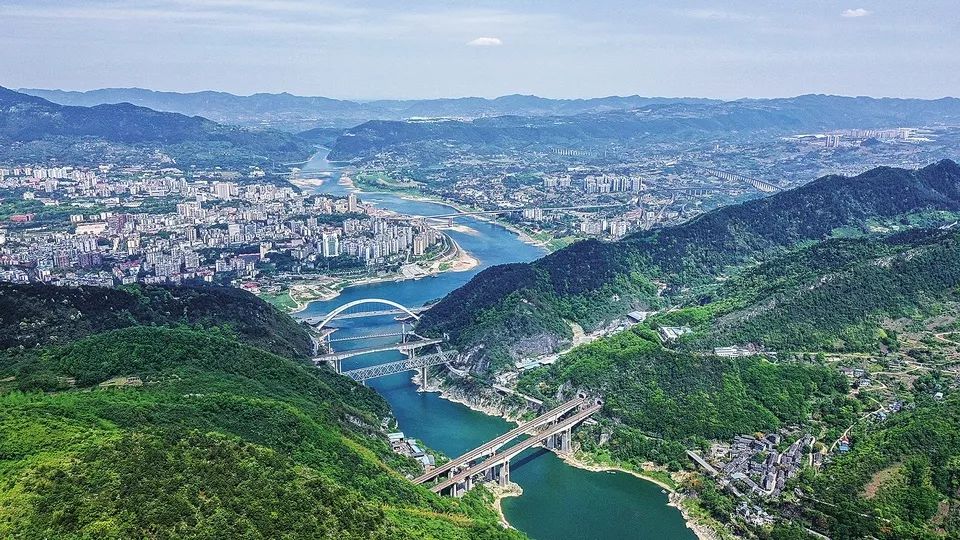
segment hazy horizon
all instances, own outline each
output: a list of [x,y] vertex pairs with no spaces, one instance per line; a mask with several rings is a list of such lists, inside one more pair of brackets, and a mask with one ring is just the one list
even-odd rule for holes
[[726,98],[691,95],[662,95],[624,94],[577,97],[549,96],[534,94],[511,93],[491,96],[467,95],[430,97],[351,98],[321,95],[298,94],[282,90],[273,92],[240,93],[212,88],[190,91],[184,91],[128,86],[112,86],[83,89],[26,87],[5,86],[11,90],[24,92],[35,91],[43,91],[77,93],[86,93],[100,91],[114,91],[133,90],[162,93],[192,94],[208,92],[227,94],[239,97],[251,97],[255,95],[281,95],[285,94],[305,98],[322,98],[361,103],[379,101],[407,101],[477,99],[493,100],[518,96],[554,100],[585,100],[639,97],[653,99],[680,99],[725,101],[788,99],[815,95],[846,98],[893,99],[913,99],[931,101],[942,99],[960,99],[960,95],[945,95],[937,97],[897,96],[863,95],[836,94],[821,92],[813,92],[802,94],[770,96],[744,96],[736,98]]
[[400,6],[387,1],[223,0],[94,0],[79,6],[52,0],[0,0],[0,15],[6,23],[0,42],[6,53],[0,59],[0,69],[11,88],[58,88],[79,91],[112,87],[136,87],[183,93],[213,89],[240,95],[289,92],[296,95],[355,100],[487,97],[519,94],[568,99],[623,95],[699,97],[722,99],[786,97],[814,93],[834,95],[934,99],[955,93],[960,83],[960,32],[955,32],[955,4],[946,0],[926,1],[921,8],[892,0],[811,0],[802,4],[737,0],[714,4],[684,0],[665,6],[606,0],[587,5],[567,0],[547,4],[493,0],[462,4],[433,0]]

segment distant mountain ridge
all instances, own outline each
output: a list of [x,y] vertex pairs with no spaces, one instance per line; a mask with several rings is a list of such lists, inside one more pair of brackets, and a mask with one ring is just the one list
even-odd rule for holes
[[292,135],[276,131],[255,131],[220,124],[198,116],[187,116],[177,113],[161,112],[127,103],[87,107],[60,105],[41,98],[0,87],[0,140],[8,147],[0,153],[0,157],[41,160],[48,158],[64,160],[64,149],[81,141],[97,140],[113,145],[136,146],[147,154],[157,150],[167,151],[179,164],[202,164],[227,165],[226,159],[261,165],[306,159],[312,151],[312,145]]
[[432,99],[355,101],[318,97],[263,93],[241,96],[224,92],[208,91],[185,93],[156,91],[138,88],[108,88],[81,92],[39,89],[19,89],[24,93],[44,98],[59,104],[85,106],[127,102],[157,110],[204,116],[218,122],[242,125],[267,125],[292,131],[299,131],[319,127],[349,127],[374,119],[401,120],[414,117],[433,117],[444,116],[469,118],[510,115],[529,116],[564,115],[627,109],[659,103],[710,103],[716,101],[703,98],[677,98],[626,96],[614,96],[584,99],[552,99],[529,95],[508,95],[492,99],[473,97]]
[[960,125],[960,99],[927,100],[806,95],[790,98],[699,103],[693,102],[652,103],[623,109],[586,112],[562,116],[510,116],[488,117],[465,121],[447,121],[439,122],[374,120],[346,130],[333,145],[331,158],[346,160],[367,157],[382,151],[413,145],[437,145],[436,152],[445,152],[450,145],[466,147],[475,152],[489,151],[498,154],[504,147],[543,149],[547,146],[575,146],[582,149],[605,148],[612,144],[639,143],[667,138],[688,140],[733,133],[744,135],[764,133],[777,136],[801,132],[853,128],[890,128],[908,126]]

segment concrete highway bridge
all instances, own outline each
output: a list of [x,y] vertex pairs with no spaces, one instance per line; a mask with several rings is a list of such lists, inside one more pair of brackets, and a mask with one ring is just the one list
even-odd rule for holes
[[553,424],[549,424],[542,430],[500,452],[494,454],[485,460],[461,471],[431,487],[432,491],[439,494],[446,492],[455,497],[459,497],[472,488],[477,477],[489,481],[497,480],[502,486],[510,482],[510,461],[529,448],[543,444],[548,448],[565,453],[571,450],[572,429],[602,408],[602,403],[598,400],[587,404],[581,409],[576,410],[572,415]]
[[737,173],[704,167],[697,166],[697,168],[720,179],[746,183],[758,190],[765,193],[773,193],[781,191],[781,188],[763,180],[745,176]]
[[[576,398],[560,405],[478,447],[467,452],[453,460],[428,471],[413,480],[416,484],[423,484],[443,477],[440,482],[431,488],[436,494],[452,488],[451,494],[455,496],[461,495],[472,487],[473,478],[478,475],[482,475],[488,480],[496,478],[505,484],[509,481],[509,459],[530,447],[546,442],[548,447],[569,452],[572,428],[600,409],[601,403],[581,395]],[[501,452],[501,448],[523,435],[529,435],[529,438]],[[571,412],[575,413],[567,419],[563,417]]]

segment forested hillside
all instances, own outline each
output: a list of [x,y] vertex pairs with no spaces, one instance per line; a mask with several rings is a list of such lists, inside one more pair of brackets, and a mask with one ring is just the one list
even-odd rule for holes
[[785,505],[789,511],[836,539],[881,538],[897,539],[912,538],[957,538],[960,534],[960,400],[954,397],[943,402],[922,399],[916,408],[890,420],[886,426],[869,428],[860,434],[852,452],[840,457],[820,475],[803,475],[799,484],[807,495]]
[[[846,390],[846,383],[838,374],[815,362],[771,362],[761,357],[721,358],[664,348],[657,334],[645,326],[638,327],[575,349],[547,368],[532,370],[521,378],[519,387],[525,392],[548,399],[560,393],[584,389],[605,396],[606,404],[604,415],[614,419],[626,429],[614,433],[613,448],[617,447],[619,439],[634,429],[655,437],[676,441],[693,438],[724,439],[740,433],[774,430],[786,424],[800,424],[823,406],[828,406]],[[656,458],[652,456],[623,454],[623,458]]]
[[233,288],[213,287],[198,287],[134,286],[118,288],[86,287],[53,287],[37,284],[14,285],[0,282],[0,348],[23,347],[64,344],[91,334],[137,325],[164,326],[184,325],[218,329],[222,333],[235,335],[243,342],[271,352],[293,358],[305,358],[312,353],[312,343],[308,334],[297,322],[248,292]]
[[[629,429],[676,441],[697,437],[723,439],[741,433],[775,430],[785,424],[802,424],[814,415],[822,419],[841,412],[847,383],[832,369],[810,357],[811,352],[878,352],[898,346],[895,332],[884,328],[885,321],[901,318],[922,318],[937,313],[945,301],[956,301],[960,283],[960,231],[919,229],[877,238],[835,239],[798,249],[751,268],[722,283],[713,293],[693,298],[690,306],[656,315],[643,324],[575,349],[548,367],[527,372],[520,379],[521,390],[546,399],[567,392],[589,390],[607,396],[606,414]],[[723,358],[710,355],[714,347],[746,344],[780,352],[775,363],[758,356]],[[654,330],[663,325],[689,325],[693,331],[676,342],[664,343]]]
[[[402,478],[419,467],[390,451],[380,424],[391,415],[387,404],[377,393],[342,377],[240,342],[262,340],[216,327],[166,325],[168,321],[136,320],[120,329],[107,329],[119,302],[112,291],[47,289],[9,286],[3,296],[17,296],[19,306],[36,297],[38,305],[59,291],[86,309],[65,318],[48,319],[40,346],[27,349],[8,339],[0,356],[0,536],[7,538],[424,538],[516,538],[519,534],[501,528],[482,489],[460,500],[440,498]],[[146,306],[133,316],[161,315],[165,306],[195,306],[187,297],[213,298],[204,291],[152,291],[139,297]],[[3,331],[11,336],[10,326],[24,312],[4,310]],[[233,305],[221,304],[224,321],[244,316],[229,313]],[[71,327],[70,319],[91,318],[94,324]],[[63,332],[57,332],[57,320],[64,322]]]
[[747,270],[722,284],[715,293],[695,299],[698,306],[667,315],[671,324],[691,324],[696,334],[684,339],[690,348],[702,349],[731,344],[753,343],[768,349],[794,351],[878,352],[883,346],[894,346],[896,339],[882,323],[901,318],[920,318],[936,313],[945,301],[957,301],[960,282],[960,232],[952,230],[920,229],[878,238],[836,239],[800,249]]
[[[853,177],[827,176],[799,188],[757,200],[716,210],[677,226],[638,233],[618,242],[582,241],[531,263],[486,269],[425,313],[419,329],[430,334],[446,333],[463,351],[482,346],[477,367],[506,362],[527,337],[552,338],[556,341],[569,336],[568,320],[588,327],[636,308],[656,308],[683,298],[697,288],[710,284],[741,266],[768,259],[804,242],[824,240],[841,230],[860,229],[867,231],[870,223],[892,221],[930,211],[960,212],[960,165],[946,160],[915,171],[883,167]],[[657,297],[657,284],[662,284],[664,298]]]

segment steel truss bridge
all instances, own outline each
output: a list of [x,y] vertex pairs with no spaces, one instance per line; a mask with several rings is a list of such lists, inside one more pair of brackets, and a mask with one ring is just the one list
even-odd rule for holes
[[340,373],[358,382],[363,382],[369,379],[391,375],[405,371],[420,370],[421,385],[425,384],[427,367],[446,364],[456,359],[458,352],[454,350],[448,350],[421,356],[415,356],[399,361],[346,371]]
[[417,349],[433,345],[438,345],[442,343],[443,339],[420,339],[413,341],[409,341],[379,345],[374,346],[327,353],[313,358],[314,364],[329,363],[339,365],[341,361],[350,358],[357,356],[394,350],[406,353],[409,353]]

